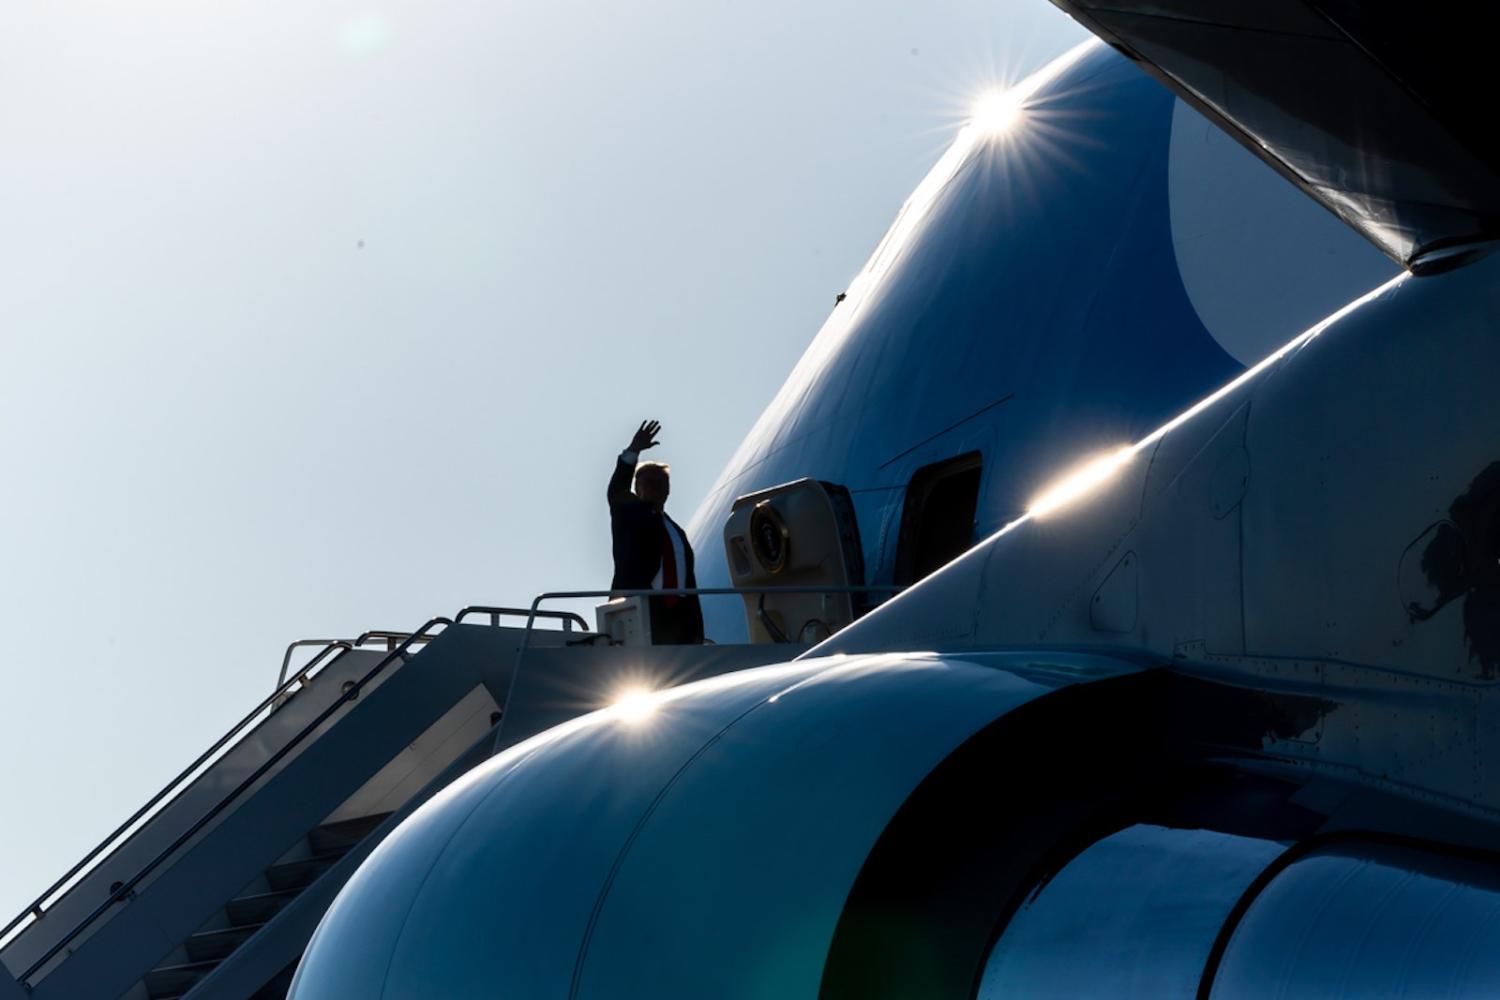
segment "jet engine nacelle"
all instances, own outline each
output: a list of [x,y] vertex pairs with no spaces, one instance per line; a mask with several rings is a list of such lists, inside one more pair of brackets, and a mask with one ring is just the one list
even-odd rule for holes
[[1266,995],[1307,996],[1357,958],[1356,984],[1404,983],[1414,997],[1441,983],[1474,997],[1500,980],[1500,880],[1491,861],[1349,829],[1377,815],[1435,828],[1432,811],[1365,790],[1226,765],[1225,755],[1256,756],[1262,732],[1294,730],[1317,699],[1218,685],[1118,658],[1040,651],[1002,654],[832,657],[746,671],[659,693],[651,705],[605,710],[564,725],[493,758],[423,806],[377,848],[335,901],[312,940],[291,991],[292,1000],[356,997],[894,998],[1106,995],[1149,998]]

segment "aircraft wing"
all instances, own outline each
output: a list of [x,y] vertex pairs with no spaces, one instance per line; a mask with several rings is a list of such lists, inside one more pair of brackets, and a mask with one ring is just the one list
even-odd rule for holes
[[1491,32],[1472,6],[1447,0],[1421,4],[1350,0],[1052,0],[1059,7],[1147,69],[1299,187],[1354,227],[1401,265],[1420,272],[1454,259],[1456,249],[1500,236],[1500,142],[1488,98],[1493,89]]

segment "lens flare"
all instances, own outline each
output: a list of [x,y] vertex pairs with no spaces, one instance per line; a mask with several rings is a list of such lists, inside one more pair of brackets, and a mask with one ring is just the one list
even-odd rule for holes
[[631,687],[620,692],[609,707],[610,712],[621,721],[632,724],[639,723],[647,719],[655,713],[658,703],[655,691],[641,687]]
[[1129,460],[1137,452],[1135,447],[1125,447],[1086,461],[1051,485],[1034,499],[1027,510],[1027,514],[1032,517],[1044,517],[1068,505],[1092,492],[1113,477]]
[[984,135],[997,135],[1010,131],[1020,120],[1023,113],[1023,94],[1020,87],[1003,90],[998,90],[987,93],[976,102],[971,118],[972,125]]

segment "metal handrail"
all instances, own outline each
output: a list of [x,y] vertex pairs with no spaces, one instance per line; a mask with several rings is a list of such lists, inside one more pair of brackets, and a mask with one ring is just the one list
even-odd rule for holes
[[[760,598],[759,610],[763,613],[765,596],[772,594],[827,594],[898,593],[904,590],[905,586],[876,586],[825,585],[821,586],[785,586],[709,588],[641,589],[543,592],[531,602],[524,634],[517,651],[514,674],[518,675],[532,633],[535,620],[541,613],[538,606],[545,600],[574,599],[686,596],[713,596],[759,594]],[[506,702],[502,709],[502,718],[508,716],[516,686],[513,678],[507,692]]]
[[[475,615],[488,615],[491,626],[498,626],[501,616],[526,617],[531,612],[523,608],[480,606],[469,606],[461,610],[455,617],[455,623],[462,623],[466,616]],[[535,611],[536,617],[563,620],[563,631],[570,631],[575,622],[585,632],[589,631],[589,625],[582,616],[574,612],[552,611]]]
[[[292,686],[305,679],[310,670],[317,664],[319,657],[315,657],[292,677],[279,683],[277,689],[248,713],[194,761],[164,786],[133,814],[100,842],[0,930],[0,943],[7,943],[8,936],[28,917],[39,919],[45,912],[50,898],[93,862],[123,834],[149,813],[264,712],[287,694]],[[288,661],[284,657],[283,675]],[[287,657],[298,642],[288,649]]]
[[27,981],[69,945],[79,934],[116,903],[131,895],[136,885],[210,823],[247,789],[261,778],[309,735],[323,724],[345,703],[357,698],[362,688],[391,663],[404,655],[411,645],[425,640],[426,633],[438,625],[452,625],[452,619],[440,616],[431,619],[372,667],[364,676],[349,686],[313,720],[276,751],[169,845],[154,857],[134,875],[113,887],[109,897],[85,917],[19,976],[18,981],[28,989]]
[[299,675],[305,673],[318,664],[334,649],[351,650],[354,646],[349,640],[335,639],[304,639],[291,642],[285,651],[277,684],[278,689],[286,683],[286,678],[294,651],[299,648],[313,646],[325,647],[315,655],[298,671]]
[[[384,642],[388,652],[399,643],[417,635],[417,633],[391,630],[369,630],[353,640],[353,646],[361,647],[370,642]],[[430,637],[420,637],[415,641],[422,643],[429,641]]]

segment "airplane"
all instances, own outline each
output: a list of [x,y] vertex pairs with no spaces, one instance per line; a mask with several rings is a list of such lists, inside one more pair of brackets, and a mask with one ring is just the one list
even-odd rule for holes
[[910,199],[691,522],[703,588],[735,592],[707,615],[716,647],[651,647],[610,632],[606,603],[596,629],[536,631],[539,597],[520,630],[499,627],[506,608],[472,608],[387,642],[328,644],[172,793],[5,933],[0,996],[528,997],[1493,996],[1500,987],[1494,680],[1500,665],[1500,485],[1493,386],[1500,307],[1491,249],[1497,162],[1484,126],[1458,103],[1481,62],[1447,58],[1476,44],[1373,4],[1277,2],[1225,12],[1204,4],[1058,3],[1100,36],[983,106]]

